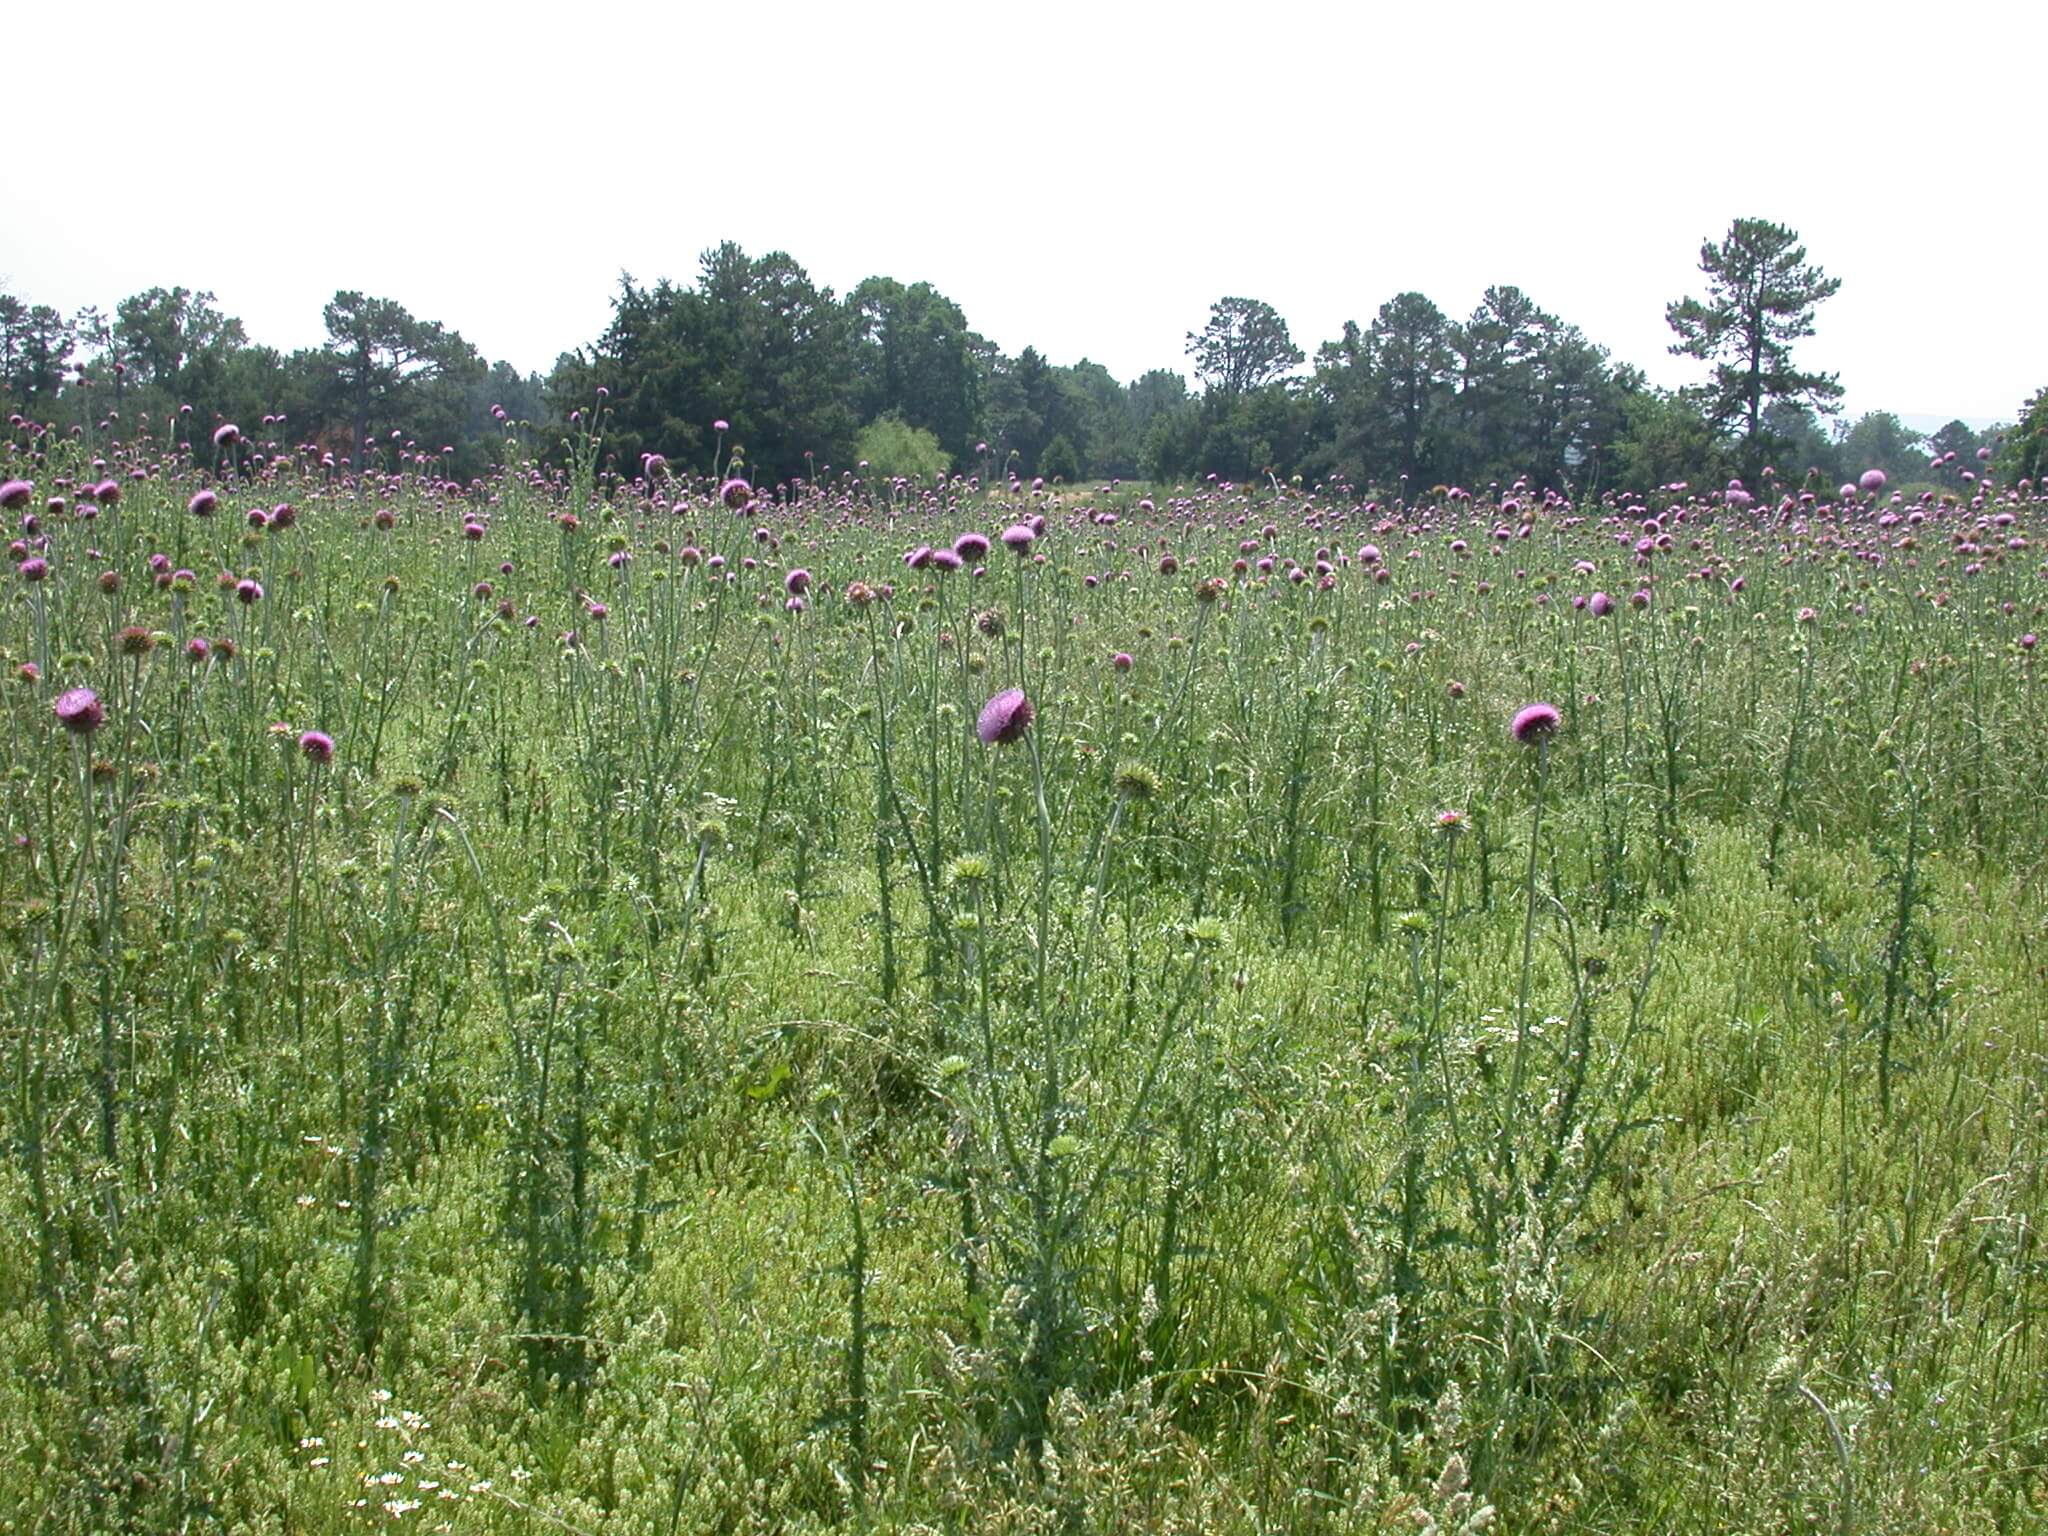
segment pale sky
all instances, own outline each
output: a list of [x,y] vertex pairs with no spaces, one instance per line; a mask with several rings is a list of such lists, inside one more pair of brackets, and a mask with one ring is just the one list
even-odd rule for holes
[[1702,366],[1667,355],[1666,302],[1703,289],[1697,249],[1743,215],[1789,224],[1841,288],[1796,359],[1841,374],[1848,411],[2008,420],[2048,376],[2048,310],[2039,297],[2048,227],[2039,160],[2048,9],[2036,3],[1604,5],[1212,6],[1196,4],[556,6],[213,4],[60,4],[14,7],[7,27],[9,151],[0,158],[0,288],[69,311],[159,285],[211,289],[257,340],[286,349],[321,340],[320,307],[340,287],[392,298],[526,371],[599,336],[620,274],[694,281],[701,251],[730,238],[755,255],[782,248],[838,293],[872,273],[932,282],[1007,352],[1033,344],[1057,363],[1092,357],[1125,381],[1151,366],[1188,370],[1183,343],[1221,295],[1247,295],[1278,308],[1305,353],[1410,287],[1461,319],[1489,283],[1510,283],[1664,385],[1701,378]]

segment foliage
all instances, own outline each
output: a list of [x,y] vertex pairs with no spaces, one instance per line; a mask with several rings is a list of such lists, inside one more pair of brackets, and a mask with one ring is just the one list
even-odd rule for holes
[[2009,481],[2028,480],[2038,487],[2048,476],[2048,387],[2044,387],[2028,399],[2021,408],[2018,422],[2007,432],[2002,450],[1997,453],[1995,462],[1999,473]]
[[1687,297],[1667,305],[1666,320],[1680,338],[1669,350],[1713,364],[1712,382],[1705,397],[1707,417],[1721,430],[1739,429],[1741,462],[1748,477],[1755,481],[1774,450],[1762,421],[1766,405],[1778,401],[1809,404],[1826,411],[1843,391],[1834,376],[1803,372],[1793,367],[1791,344],[1813,334],[1816,307],[1838,291],[1841,283],[1810,263],[1795,231],[1760,219],[1738,218],[1721,243],[1702,242],[1699,269],[1709,279],[1706,299]]
[[941,448],[937,436],[924,428],[912,426],[893,414],[883,414],[864,427],[857,437],[855,451],[867,474],[881,479],[900,478],[929,482],[950,468],[950,456]]
[[[408,420],[413,430],[426,429],[430,453],[434,438],[449,438],[462,421],[428,409],[422,397],[434,399],[437,385],[468,386],[485,371],[474,347],[436,322],[420,321],[394,301],[342,290],[326,307],[322,315],[329,335],[325,350],[331,360],[330,389],[315,397],[315,408],[352,422],[355,463],[367,469],[371,463],[371,425]],[[460,400],[459,394],[439,392],[440,402]],[[405,435],[394,425],[389,429],[394,440]]]
[[1080,462],[1073,445],[1064,434],[1056,434],[1047,445],[1037,467],[1046,480],[1056,482],[1070,482],[1080,477]]
[[1189,332],[1186,349],[1207,389],[1225,397],[1235,397],[1273,382],[1303,362],[1303,353],[1294,345],[1286,323],[1268,303],[1240,297],[1225,297],[1212,305],[1208,322],[1200,333]]
[[1904,426],[1897,416],[1889,412],[1871,412],[1858,419],[1841,437],[1837,458],[1844,476],[1852,479],[1873,468],[1884,472],[1889,482],[1902,485],[1923,475],[1929,463],[1925,436]]

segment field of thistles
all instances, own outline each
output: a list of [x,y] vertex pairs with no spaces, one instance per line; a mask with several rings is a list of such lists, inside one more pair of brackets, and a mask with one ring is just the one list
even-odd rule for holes
[[289,444],[241,440],[239,457],[13,433],[0,454],[5,509],[0,1177],[0,1511],[21,1530],[822,1530],[1549,1531],[2028,1530],[2048,1508],[2048,1071],[2048,687],[2040,679],[2048,504],[2031,484],[1668,486],[1585,501],[1519,483],[1384,499],[1347,487],[865,481],[754,485],[740,461],[604,475],[598,413],[557,470],[508,437],[498,473],[457,485],[426,464],[356,482]]

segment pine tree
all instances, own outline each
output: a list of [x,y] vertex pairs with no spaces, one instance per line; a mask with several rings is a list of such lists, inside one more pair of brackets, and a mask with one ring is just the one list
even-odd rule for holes
[[1722,244],[1703,243],[1699,268],[1710,280],[1707,300],[1688,297],[1667,306],[1667,321],[1682,339],[1669,350],[1713,364],[1713,379],[1707,395],[1707,415],[1721,431],[1739,427],[1742,466],[1753,478],[1764,463],[1771,441],[1763,420],[1766,405],[1775,401],[1806,402],[1827,413],[1843,392],[1834,375],[1801,372],[1793,366],[1790,344],[1813,334],[1816,306],[1839,291],[1840,283],[1810,263],[1795,231],[1763,220],[1736,219]]

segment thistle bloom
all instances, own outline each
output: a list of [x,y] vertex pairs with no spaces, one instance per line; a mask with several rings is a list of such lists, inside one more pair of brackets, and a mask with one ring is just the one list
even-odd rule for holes
[[252,605],[264,597],[264,590],[260,584],[252,579],[245,578],[235,584],[234,591],[238,599],[245,605]]
[[1005,546],[1015,553],[1021,555],[1029,551],[1036,537],[1035,531],[1027,525],[1019,523],[1005,529],[1000,536]]
[[204,517],[212,515],[217,505],[217,497],[214,491],[203,489],[193,494],[188,503],[188,510],[192,515]]
[[1592,613],[1597,617],[1607,617],[1614,609],[1613,599],[1604,591],[1597,591],[1591,595],[1589,606]]
[[33,494],[34,488],[31,482],[18,479],[11,479],[0,484],[0,508],[15,510],[27,505]]
[[720,488],[720,496],[726,508],[737,511],[753,498],[753,490],[748,482],[738,477],[734,477],[725,481]]
[[335,743],[332,737],[323,731],[309,730],[300,735],[298,742],[299,747],[306,757],[317,764],[326,764],[332,761],[335,750]]
[[1882,490],[1888,481],[1884,471],[1874,468],[1864,471],[1859,480],[1860,488],[1867,493],[1874,494]]
[[977,723],[977,736],[984,746],[1012,743],[1020,739],[1033,721],[1035,710],[1022,688],[1011,688],[998,693],[989,699],[980,712]]
[[801,597],[811,585],[811,574],[806,568],[796,567],[787,572],[784,579],[785,590],[791,597]]
[[232,423],[223,423],[213,432],[213,443],[217,449],[235,446],[240,441],[241,435],[238,426]]
[[52,705],[58,721],[68,730],[77,735],[89,735],[103,723],[105,716],[104,708],[97,694],[89,687],[75,687],[58,696]]
[[1562,717],[1557,708],[1549,703],[1537,702],[1523,707],[1513,718],[1510,729],[1511,735],[1516,742],[1525,746],[1539,745],[1561,729]]
[[990,541],[986,536],[978,532],[970,532],[960,535],[954,542],[952,548],[964,561],[978,561],[986,557],[990,550]]

